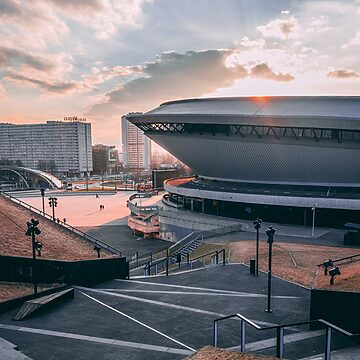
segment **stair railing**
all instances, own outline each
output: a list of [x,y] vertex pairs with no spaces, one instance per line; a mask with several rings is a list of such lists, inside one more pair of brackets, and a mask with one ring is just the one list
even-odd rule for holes
[[325,336],[325,360],[331,360],[331,346],[332,330],[336,331],[346,336],[350,337],[354,337],[360,334],[353,334],[327,321],[320,319],[310,321],[278,325],[267,327],[262,327],[257,324],[239,313],[219,318],[214,320],[213,331],[213,346],[216,347],[218,346],[218,323],[221,321],[232,318],[240,318],[240,335],[241,341],[240,348],[241,352],[245,352],[246,346],[246,324],[247,324],[259,331],[267,330],[276,329],[276,358],[283,358],[284,354],[284,329],[288,327],[298,326],[303,325],[308,325],[314,323],[318,323],[324,325],[326,329]]

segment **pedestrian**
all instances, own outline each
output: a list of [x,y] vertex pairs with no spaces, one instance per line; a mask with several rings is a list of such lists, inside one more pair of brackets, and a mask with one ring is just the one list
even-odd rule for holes
[[102,205],[103,211],[105,209],[104,205]]
[[102,205],[100,205],[100,212],[102,209]]
[[99,196],[100,195],[96,194],[96,198],[99,198]]
[[66,224],[66,218],[64,218],[63,221],[64,224]]
[[58,217],[57,219],[57,223],[60,223],[60,219]]

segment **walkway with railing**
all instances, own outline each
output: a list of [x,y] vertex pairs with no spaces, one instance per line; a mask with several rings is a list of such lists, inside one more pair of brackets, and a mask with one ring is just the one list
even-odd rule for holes
[[178,259],[172,256],[167,256],[166,258],[153,262],[149,262],[144,268],[144,276],[156,275],[160,273],[165,273],[167,276],[171,270],[190,270],[194,268],[202,267],[210,264],[217,265],[221,264],[224,265],[226,264],[226,254],[225,249],[221,249],[223,250],[214,251],[204,254],[194,258],[190,259],[190,253],[187,253],[186,256],[182,256]]
[[6,197],[12,201],[37,214],[42,216],[60,226],[90,242],[93,244],[98,246],[122,257],[122,252],[118,249],[98,239],[93,236],[86,233],[60,220],[54,221],[53,217],[50,215],[33,206],[32,206],[25,202],[3,191],[1,194]]
[[[192,232],[179,241],[168,248],[159,251],[154,253],[151,252],[140,255],[138,252],[135,253],[129,263],[130,271],[141,267],[148,266],[156,262],[160,263],[167,260],[165,259],[169,257],[171,258],[175,257],[178,252],[181,252],[182,249],[187,247],[193,243],[197,242],[201,243],[203,239],[203,233],[198,233]],[[173,260],[169,260],[170,263]]]
[[322,319],[312,320],[314,321],[301,322],[277,325],[268,327],[262,327],[241,314],[238,313],[219,318],[214,320],[213,331],[213,343],[214,347],[218,347],[218,323],[227,319],[236,318],[240,319],[240,348],[241,352],[245,352],[246,348],[246,324],[250,325],[253,328],[260,331],[276,329],[276,358],[283,358],[284,354],[284,328],[294,327],[302,325],[319,324],[325,327],[325,360],[331,360],[331,348],[332,332],[333,330],[342,334],[348,337],[352,337],[359,336],[359,334],[353,334],[333,324]]

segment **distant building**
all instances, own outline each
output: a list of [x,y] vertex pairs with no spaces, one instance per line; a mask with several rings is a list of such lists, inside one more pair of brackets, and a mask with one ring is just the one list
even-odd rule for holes
[[118,156],[118,152],[115,148],[115,146],[108,146],[101,144],[97,144],[92,147],[93,161],[94,166],[93,167],[94,173],[99,174],[103,173],[116,174],[118,169],[119,163]]
[[19,161],[26,167],[55,173],[72,175],[78,174],[83,175],[93,170],[91,140],[91,124],[73,120],[71,121],[48,121],[42,124],[16,124],[0,123],[0,160]]
[[127,120],[126,116],[122,116],[121,120],[122,136],[122,141],[124,161],[124,165],[129,169],[150,169],[151,151],[151,146],[149,138],[147,138],[141,130]]

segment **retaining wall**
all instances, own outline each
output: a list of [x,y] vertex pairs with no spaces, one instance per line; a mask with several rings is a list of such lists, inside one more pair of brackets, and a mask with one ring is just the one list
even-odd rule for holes
[[41,259],[37,258],[34,267],[32,258],[25,257],[5,256],[0,256],[0,281],[17,282],[32,282],[32,275],[34,271],[38,283],[64,283],[78,285],[89,286],[115,278],[119,278],[123,279],[129,277],[129,266],[125,257],[119,257],[100,259],[72,261]]

